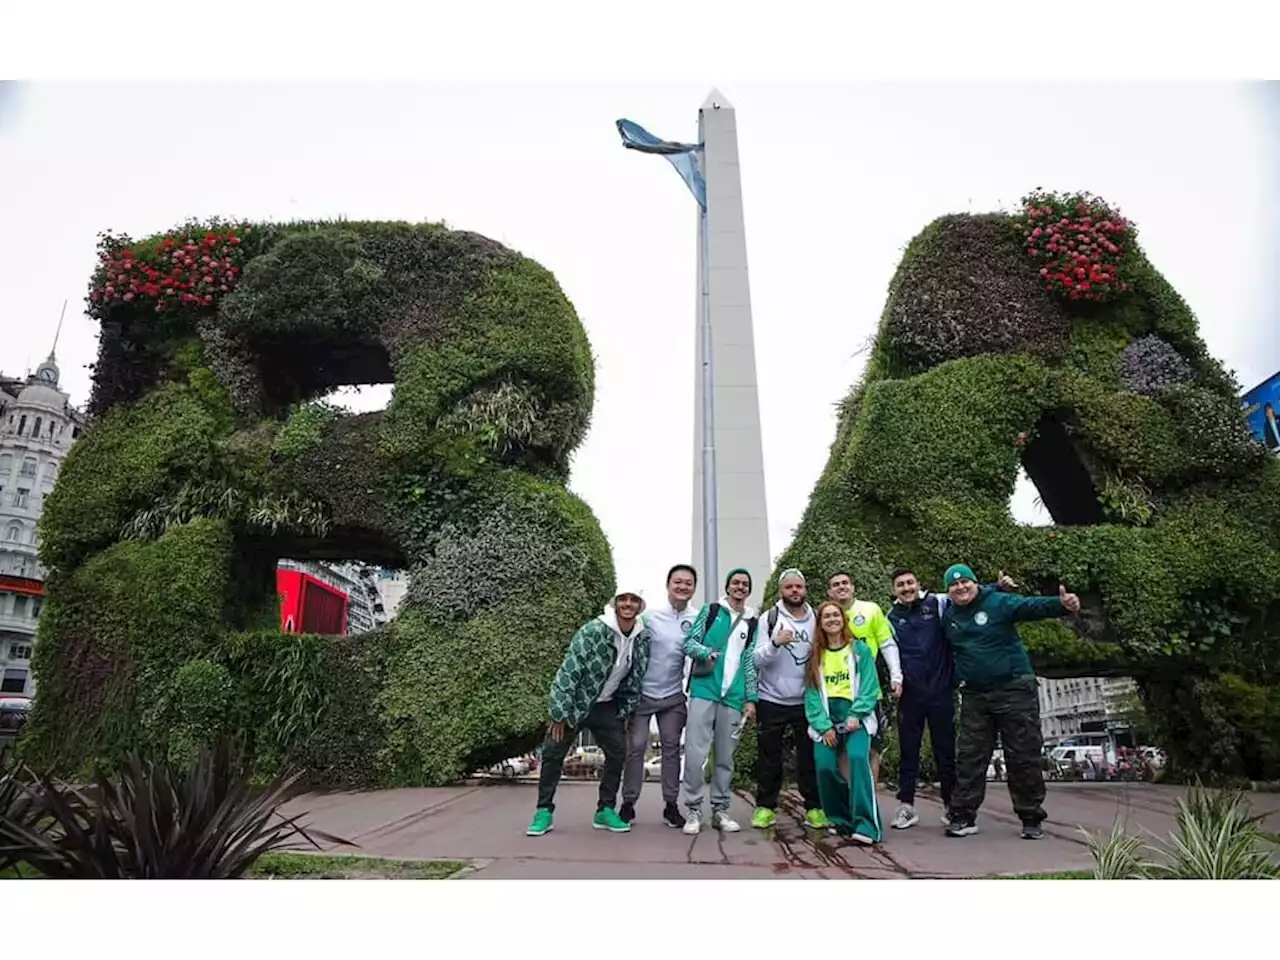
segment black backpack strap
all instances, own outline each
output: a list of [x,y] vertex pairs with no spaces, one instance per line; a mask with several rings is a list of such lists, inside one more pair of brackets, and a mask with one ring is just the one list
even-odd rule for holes
[[776,627],[779,615],[779,611],[775,604],[769,611],[767,617],[767,626],[768,636],[771,638]]

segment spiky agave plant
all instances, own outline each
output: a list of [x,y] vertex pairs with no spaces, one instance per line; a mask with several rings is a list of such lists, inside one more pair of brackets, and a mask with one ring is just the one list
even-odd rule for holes
[[320,850],[317,839],[350,846],[338,837],[299,826],[300,816],[286,817],[278,810],[287,801],[299,775],[280,776],[264,788],[253,787],[248,771],[239,764],[230,741],[224,738],[212,748],[205,747],[193,766],[183,769],[136,754],[129,757],[120,772],[112,778],[99,773],[90,787],[82,788],[41,777],[13,778],[7,789],[19,796],[9,815],[0,807],[0,866],[22,862],[48,879],[225,879],[242,877],[261,855],[302,842]]
[[1140,839],[1126,832],[1118,817],[1109,835],[1094,835],[1082,829],[1095,862],[1094,879],[1109,880],[1147,879],[1147,864],[1140,855],[1144,846]]
[[[1117,819],[1109,836],[1086,835],[1095,861],[1095,879],[1280,879],[1280,864],[1276,859],[1280,838],[1261,829],[1261,821],[1265,815],[1249,815],[1247,799],[1241,791],[1209,790],[1198,784],[1177,801],[1176,828],[1165,841],[1149,846],[1125,831]],[[1153,857],[1143,856],[1144,850],[1157,855]]]
[[1248,815],[1248,801],[1240,790],[1209,791],[1198,785],[1178,802],[1176,833],[1172,833],[1166,846],[1167,863],[1153,864],[1150,869],[1152,877],[1168,879],[1280,879],[1280,865],[1274,857],[1277,851],[1274,839],[1261,829],[1261,821],[1266,814]]

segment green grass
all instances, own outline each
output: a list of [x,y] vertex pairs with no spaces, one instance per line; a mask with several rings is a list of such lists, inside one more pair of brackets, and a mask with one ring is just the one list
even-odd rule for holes
[[[302,854],[298,853],[278,852],[263,855],[248,872],[247,879],[381,879],[434,880],[449,878],[467,866],[466,862],[441,860],[429,861],[409,861],[364,857]],[[39,879],[41,874],[21,863],[17,868],[0,872],[0,879]]]
[[1065,871],[1011,875],[1002,875],[990,877],[987,879],[1008,880],[1085,880],[1094,878],[1093,872],[1089,870],[1075,870],[1073,871]]
[[408,861],[338,855],[319,855],[278,852],[263,855],[250,870],[248,877],[262,879],[395,879],[418,880],[447,879],[469,865],[464,862],[443,860],[431,861]]

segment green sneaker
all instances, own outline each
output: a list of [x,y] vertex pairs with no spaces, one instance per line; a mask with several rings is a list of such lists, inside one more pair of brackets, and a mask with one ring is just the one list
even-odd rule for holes
[[776,814],[772,809],[760,807],[756,809],[752,819],[752,827],[759,829],[766,829],[775,825],[777,819]]
[[593,829],[606,829],[612,832],[629,832],[631,828],[629,824],[622,820],[613,808],[605,808],[597,812],[593,820]]
[[823,810],[819,808],[810,810],[806,813],[805,820],[810,827],[821,830],[830,828],[831,824]]
[[539,808],[536,811],[532,821],[526,833],[527,836],[540,836],[552,830],[553,828],[553,817],[551,811],[544,808]]

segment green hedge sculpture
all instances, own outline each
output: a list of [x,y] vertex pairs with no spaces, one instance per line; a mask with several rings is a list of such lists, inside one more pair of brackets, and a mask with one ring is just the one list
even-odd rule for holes
[[[794,537],[773,574],[793,565],[807,573],[811,597],[825,597],[828,573],[848,569],[861,596],[888,606],[891,569],[908,565],[935,589],[948,563],[966,561],[985,579],[1009,572],[1028,592],[1055,593],[1061,581],[1086,604],[1079,623],[1048,622],[1020,628],[1041,676],[1134,676],[1176,773],[1280,779],[1280,463],[1252,438],[1241,416],[1238,384],[1207,352],[1190,308],[1141,253],[1132,225],[1097,197],[1036,192],[1016,215],[943,215],[912,240],[893,278],[864,376],[843,403],[830,457]],[[1056,523],[1042,528],[1017,525],[1007,508],[1021,463]]]
[[[546,691],[569,638],[613,593],[614,573],[608,544],[592,512],[565,488],[571,454],[586,434],[594,396],[594,362],[582,324],[551,273],[487,238],[431,224],[333,222],[277,224],[194,224],[140,241],[104,235],[88,303],[102,330],[87,432],[70,451],[41,519],[41,557],[50,574],[35,663],[39,694],[23,752],[38,765],[71,774],[143,745],[183,758],[225,731],[240,736],[264,773],[300,767],[314,786],[347,787],[442,784],[535,745],[545,721]],[[396,620],[372,632],[351,637],[292,635],[281,632],[274,569],[281,558],[358,560],[409,570],[411,586]],[[393,397],[385,412],[349,415],[323,401],[339,385],[393,382]]]

